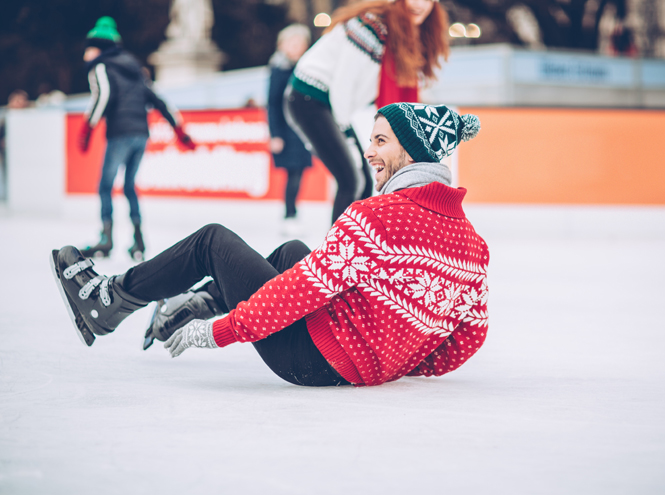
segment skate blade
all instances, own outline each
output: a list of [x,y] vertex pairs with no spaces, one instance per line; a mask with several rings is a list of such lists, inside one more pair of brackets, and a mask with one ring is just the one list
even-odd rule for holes
[[143,344],[143,350],[146,350],[154,343],[155,337],[151,331],[152,326],[158,311],[159,311],[159,304],[155,302],[154,305],[154,309],[151,313],[151,316],[148,322]]
[[65,304],[68,313],[72,322],[77,330],[76,333],[80,340],[88,347],[94,343],[95,337],[84,321],[80,313],[67,293],[65,292],[64,287],[61,282],[59,271],[56,264],[58,252],[58,250],[53,250],[50,257],[50,264],[58,289]]
[[154,342],[155,338],[151,333],[150,335],[145,337],[144,340],[143,346],[143,350],[147,350]]

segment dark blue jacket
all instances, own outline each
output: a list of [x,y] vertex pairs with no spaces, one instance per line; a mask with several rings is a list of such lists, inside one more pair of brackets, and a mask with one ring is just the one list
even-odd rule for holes
[[271,58],[269,63],[271,71],[268,98],[268,117],[269,129],[271,137],[278,137],[284,139],[284,150],[278,154],[273,154],[275,166],[292,170],[301,170],[311,165],[311,155],[306,149],[302,142],[285,120],[283,108],[283,96],[289,79],[294,69],[294,64],[287,59],[281,52],[276,52]]
[[169,111],[165,102],[150,89],[138,61],[127,52],[117,47],[105,51],[98,57],[87,64],[88,75],[91,93],[91,99],[85,115],[90,126],[95,127],[102,117],[106,117],[106,138],[130,135],[149,135],[147,120],[148,106],[156,108],[173,127],[177,125],[177,113]]

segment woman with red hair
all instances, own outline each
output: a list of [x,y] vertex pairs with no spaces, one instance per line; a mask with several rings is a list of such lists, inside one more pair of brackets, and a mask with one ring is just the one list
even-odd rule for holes
[[435,79],[434,70],[439,67],[441,57],[447,60],[449,49],[447,37],[448,25],[447,14],[436,0],[397,0],[363,2],[339,9],[333,15],[333,22],[323,35],[303,56],[297,64],[286,94],[291,123],[322,161],[337,181],[338,189],[333,208],[333,223],[354,200],[371,195],[372,183],[369,168],[363,159],[362,172],[354,163],[354,151],[348,142],[357,143],[351,123],[354,113],[374,104],[378,107],[397,102],[418,102],[418,81]]

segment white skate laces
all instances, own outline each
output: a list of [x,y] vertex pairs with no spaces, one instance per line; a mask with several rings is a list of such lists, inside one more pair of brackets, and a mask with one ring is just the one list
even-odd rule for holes
[[213,322],[199,319],[195,319],[184,326],[175,331],[173,335],[165,342],[164,346],[171,353],[171,357],[177,357],[188,348],[193,347],[214,349],[219,347],[215,342],[212,329]]

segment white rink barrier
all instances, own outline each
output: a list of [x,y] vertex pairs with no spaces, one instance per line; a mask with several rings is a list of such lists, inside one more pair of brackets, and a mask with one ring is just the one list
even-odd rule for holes
[[65,112],[61,109],[33,109],[9,110],[7,117],[6,152],[7,182],[7,205],[10,212],[22,214],[58,215],[62,212],[65,194]]

